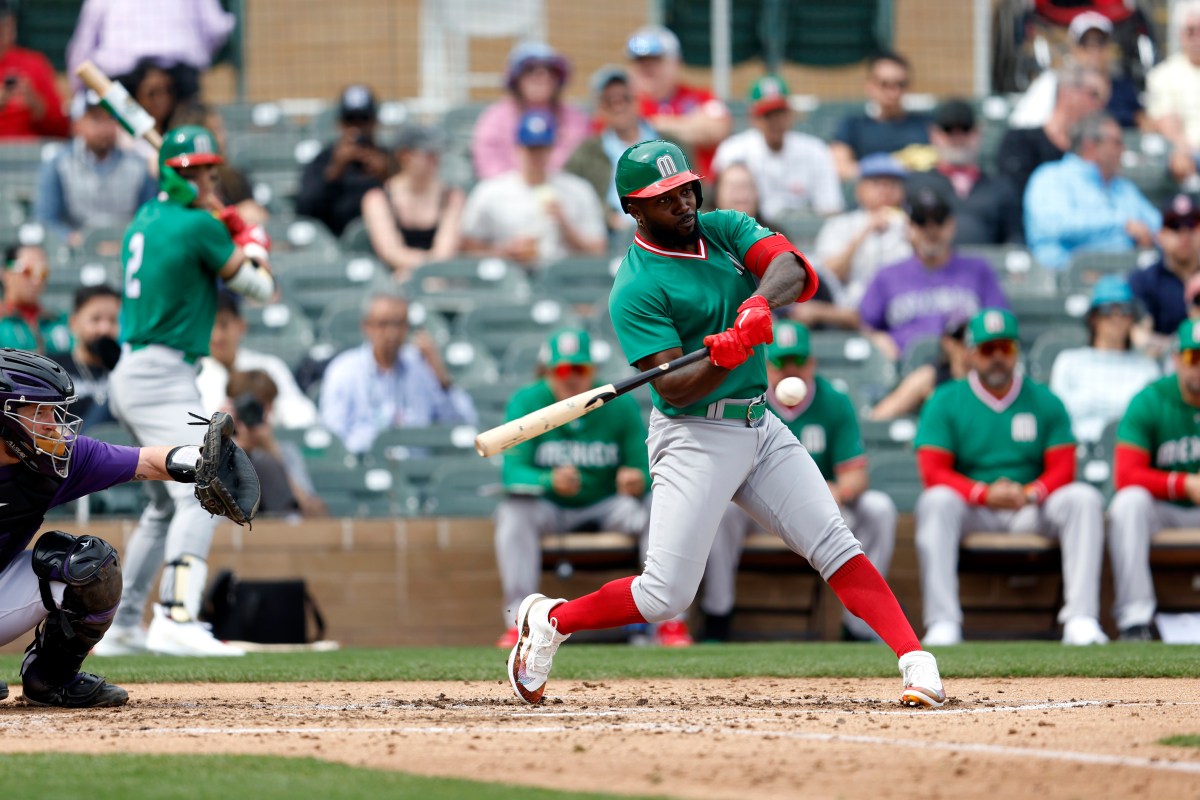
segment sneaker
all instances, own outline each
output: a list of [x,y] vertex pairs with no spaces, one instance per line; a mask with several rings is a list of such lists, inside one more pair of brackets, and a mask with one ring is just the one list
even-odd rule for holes
[[509,628],[498,639],[495,644],[496,647],[501,649],[510,650],[517,644],[519,638],[518,629],[514,626]]
[[156,604],[154,608],[154,616],[150,624],[146,637],[146,648],[151,652],[165,655],[188,656],[244,656],[245,650],[217,640],[206,625],[195,621],[183,623],[177,622],[169,618],[164,607]]
[[27,683],[23,687],[23,696],[26,702],[32,705],[71,708],[110,707],[125,705],[128,700],[128,693],[122,688],[108,683],[101,677],[90,673],[80,672],[67,685],[55,687],[40,687]]
[[656,627],[655,640],[660,647],[690,647],[694,642],[686,622],[678,619],[673,619],[661,623]]
[[899,667],[903,677],[905,687],[900,702],[907,706],[941,707],[946,700],[935,657],[930,653],[923,651],[911,651],[899,659]]
[[9,693],[8,685],[4,682],[0,680],[0,702],[8,697]]
[[553,658],[558,648],[570,635],[558,634],[556,623],[551,623],[548,617],[550,611],[565,600],[553,600],[536,593],[525,598],[519,609],[516,621],[519,637],[508,658],[508,672],[511,684],[519,699],[531,705],[541,702],[552,664]]
[[1119,630],[1119,641],[1126,642],[1150,642],[1155,640],[1155,636],[1152,628],[1150,624],[1137,624]]
[[92,648],[92,655],[103,657],[121,656],[147,653],[146,636],[145,630],[140,626],[121,626],[113,625],[105,634],[101,641]]
[[955,622],[945,621],[939,621],[930,625],[921,641],[924,646],[951,646],[961,644],[963,640],[961,625]]
[[1064,645],[1076,646],[1099,645],[1107,644],[1109,640],[1102,630],[1096,618],[1082,617],[1075,617],[1068,620],[1064,625],[1062,641]]

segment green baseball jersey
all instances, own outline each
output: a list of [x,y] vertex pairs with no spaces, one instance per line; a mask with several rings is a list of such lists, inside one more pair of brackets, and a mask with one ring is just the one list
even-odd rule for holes
[[1024,484],[1035,480],[1044,472],[1044,452],[1053,447],[1074,442],[1069,416],[1062,402],[1045,386],[1018,376],[1006,398],[996,398],[985,390],[973,373],[966,378],[949,382],[938,388],[922,408],[914,445],[918,447],[930,447],[950,452],[955,456],[955,470],[976,481],[990,483],[1002,477]]
[[813,389],[801,404],[790,408],[779,403],[772,393],[768,393],[768,406],[785,424],[809,452],[826,481],[837,480],[836,470],[862,461],[865,465],[863,440],[851,399],[837,389],[826,378],[815,376]]
[[[644,357],[678,346],[686,353],[703,347],[703,337],[723,331],[735,323],[737,308],[757,289],[757,278],[742,265],[746,253],[756,242],[774,234],[750,217],[736,211],[715,211],[696,215],[701,237],[698,255],[659,248],[637,237],[628,251],[615,278],[609,301],[610,317],[628,363],[634,364]],[[724,398],[747,399],[761,395],[767,387],[764,347],[759,345],[744,363],[732,371],[719,387],[691,407],[679,408],[667,404],[652,386],[651,391],[654,406],[667,415],[704,414],[708,404]]]
[[153,344],[175,348],[194,358],[208,354],[217,301],[216,276],[232,256],[235,246],[225,226],[208,211],[179,205],[173,201],[153,199],[141,207],[126,232],[122,251],[123,273],[123,299],[121,311],[121,330],[123,341],[135,346]]
[[[1117,430],[1117,442],[1135,447],[1150,453],[1152,467],[1160,470],[1193,473],[1200,472],[1200,408],[1188,404],[1183,400],[1176,375],[1170,375],[1157,380],[1144,388],[1131,400]],[[1172,501],[1179,505],[1192,506],[1192,502],[1185,497]]]
[[[508,450],[503,457],[502,480],[507,491],[523,494],[538,494],[561,506],[575,508],[591,505],[615,494],[617,469],[624,466],[642,470],[648,491],[650,484],[645,429],[637,402],[629,395],[622,395],[598,409]],[[509,422],[557,401],[547,383],[542,380],[517,390],[509,401],[506,418]],[[567,498],[551,490],[551,473],[554,467],[565,464],[575,465],[580,474],[581,489],[576,495]]]
[[44,310],[36,317],[31,319],[14,309],[0,318],[0,347],[5,347],[42,353],[68,352],[74,344],[68,326],[68,315],[61,313],[57,314]]

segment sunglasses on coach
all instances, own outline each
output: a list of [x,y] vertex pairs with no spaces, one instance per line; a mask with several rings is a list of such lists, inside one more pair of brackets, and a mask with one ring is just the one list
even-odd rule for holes
[[1013,355],[1016,351],[1016,342],[1012,340],[1003,339],[985,342],[977,346],[979,353],[983,356],[989,358],[996,355],[1009,356]]
[[792,355],[790,356],[783,356],[770,359],[770,363],[777,369],[782,369],[790,365],[796,367],[804,367],[809,359],[805,356]]
[[1200,350],[1188,349],[1180,352],[1180,359],[1186,366],[1195,366],[1200,364]]
[[551,373],[560,379],[565,379],[571,376],[579,376],[581,377],[593,375],[594,370],[593,366],[585,364],[567,364],[565,363],[556,365],[550,369]]

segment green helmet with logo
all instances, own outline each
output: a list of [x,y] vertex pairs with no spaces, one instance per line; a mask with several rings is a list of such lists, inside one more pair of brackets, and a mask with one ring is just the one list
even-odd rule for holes
[[224,163],[215,136],[204,127],[196,125],[184,125],[168,131],[164,138],[159,154],[160,175],[162,166],[178,168]]
[[[617,163],[615,180],[618,196],[623,199],[627,197],[653,197],[692,181],[700,182],[701,176],[692,171],[688,160],[677,144],[663,140],[653,140],[637,144],[627,149],[620,157]],[[697,208],[702,202],[702,197],[697,186]]]

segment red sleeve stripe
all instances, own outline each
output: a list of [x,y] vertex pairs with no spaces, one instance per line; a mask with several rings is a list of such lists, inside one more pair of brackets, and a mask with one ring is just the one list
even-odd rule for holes
[[1118,443],[1115,449],[1114,460],[1114,483],[1118,490],[1131,486],[1140,486],[1146,489],[1157,499],[1169,500],[1184,496],[1183,484],[1186,477],[1186,473],[1161,470],[1152,467],[1150,453],[1130,444]]
[[805,268],[807,276],[804,290],[795,302],[802,302],[811,298],[816,292],[819,281],[815,271],[805,256],[782,234],[775,234],[759,240],[748,249],[744,257],[745,266],[757,277],[761,279],[767,268],[778,255],[789,252],[795,254]]

